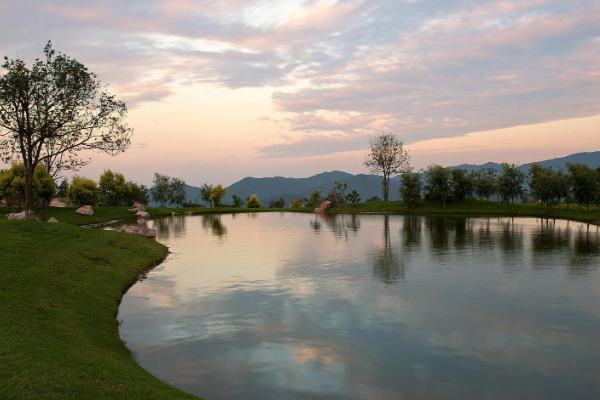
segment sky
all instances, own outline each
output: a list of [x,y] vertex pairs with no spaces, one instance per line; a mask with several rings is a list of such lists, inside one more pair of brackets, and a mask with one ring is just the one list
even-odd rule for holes
[[0,0],[0,55],[25,60],[30,66],[50,39],[55,49],[83,63],[129,108],[127,123],[134,131],[131,148],[117,157],[91,153],[92,162],[79,173],[96,180],[105,168],[121,172],[129,179],[150,185],[154,172],[182,178],[195,187],[205,183],[229,185],[247,176],[307,177],[324,171],[341,170],[352,173],[368,173],[362,163],[371,138],[384,133],[396,134],[411,155],[411,165],[417,170],[433,163],[449,166],[466,163],[478,164],[490,161],[522,164],[600,148],[600,1],[596,0],[336,0],[119,0],[74,1]]

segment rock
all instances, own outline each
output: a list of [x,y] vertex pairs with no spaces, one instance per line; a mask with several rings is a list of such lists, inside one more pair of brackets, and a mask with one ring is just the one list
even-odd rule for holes
[[332,202],[330,201],[324,201],[318,206],[320,207],[315,208],[314,212],[322,212],[331,207],[332,206]]
[[84,205],[76,210],[75,212],[82,215],[90,215],[90,216],[94,214],[92,207],[89,205]]
[[11,213],[7,214],[8,221],[9,220],[25,220],[26,218],[26,213],[27,212],[23,211],[19,213]]
[[148,212],[144,211],[139,211],[135,213],[139,218],[144,219],[151,219],[151,216]]
[[131,209],[128,209],[127,211],[134,214],[140,211],[146,211],[145,206],[142,204],[138,202],[134,202]]
[[57,221],[54,217],[51,217],[48,221],[48,223],[58,223],[58,219]]
[[59,198],[54,198],[50,201],[49,206],[52,207],[58,207],[60,208],[67,207],[67,204],[64,202]]
[[121,232],[138,235],[150,238],[155,238],[157,234],[157,230],[153,229],[147,227],[135,225],[127,225],[121,229]]

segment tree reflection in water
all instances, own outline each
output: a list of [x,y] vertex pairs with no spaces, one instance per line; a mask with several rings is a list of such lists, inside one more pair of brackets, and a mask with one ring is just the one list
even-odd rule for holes
[[226,227],[222,223],[220,214],[208,214],[206,215],[202,215],[202,225],[203,229],[212,231],[212,235],[220,239],[224,239],[227,235],[227,231]]
[[332,214],[321,213],[317,214],[315,220],[310,222],[311,227],[316,233],[320,231],[321,227],[319,220],[321,220],[329,227],[329,231],[333,233],[335,238],[344,238],[347,242],[351,232],[353,237],[356,237],[360,229],[360,217],[355,214]]
[[161,218],[154,220],[154,227],[157,231],[160,236],[180,236],[185,234],[186,224],[186,216],[180,215],[174,215],[170,217]]
[[392,245],[390,234],[389,219],[389,215],[386,215],[382,218],[384,219],[383,236],[383,246],[374,252],[374,260],[373,273],[378,279],[387,284],[392,284],[396,283],[400,280],[404,280],[405,274],[404,265],[400,266],[397,253]]

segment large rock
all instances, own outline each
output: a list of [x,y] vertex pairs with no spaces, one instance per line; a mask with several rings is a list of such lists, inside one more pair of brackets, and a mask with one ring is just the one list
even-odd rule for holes
[[135,214],[140,211],[146,211],[145,206],[142,204],[138,202],[134,202],[131,209],[126,210],[131,213]]
[[144,211],[140,211],[136,212],[136,214],[139,218],[149,220],[147,219],[151,219],[151,215],[148,212]]
[[330,201],[324,201],[318,206],[320,207],[315,208],[314,212],[322,212],[331,207],[332,206],[332,202]]
[[76,210],[75,212],[82,215],[90,215],[90,216],[94,214],[92,207],[89,205],[84,205]]
[[7,214],[7,218],[10,220],[25,220],[26,218],[26,213],[27,212],[23,211],[19,213],[11,213]]
[[54,198],[50,201],[49,206],[52,207],[58,207],[60,208],[67,207],[67,204],[64,202],[59,198]]
[[53,217],[51,217],[48,221],[48,223],[58,223],[58,220]]
[[152,229],[144,226],[134,225],[127,225],[121,229],[121,232],[138,235],[150,238],[156,238],[157,232],[155,229]]

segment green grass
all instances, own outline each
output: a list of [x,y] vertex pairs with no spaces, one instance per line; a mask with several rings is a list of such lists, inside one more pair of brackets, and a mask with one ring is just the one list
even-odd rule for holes
[[[50,224],[32,221],[9,221],[0,217],[0,399],[77,399],[100,398],[123,399],[188,399],[195,398],[176,389],[151,376],[133,360],[129,351],[119,337],[116,317],[119,302],[128,286],[142,273],[162,260],[168,251],[165,246],[145,238],[109,231],[86,229],[65,224]],[[113,218],[119,212],[101,212],[100,216]]]
[[495,201],[488,202],[480,200],[471,200],[447,204],[445,210],[441,204],[427,202],[415,208],[408,208],[403,201],[383,201],[353,204],[344,204],[333,208],[330,212],[369,213],[438,214],[471,215],[490,215],[523,216],[570,219],[585,222],[600,223],[600,211],[594,208],[589,210],[573,205],[568,209],[564,205],[556,208],[555,210],[543,208],[533,204],[524,204],[516,203],[512,206],[508,204],[501,204]]

